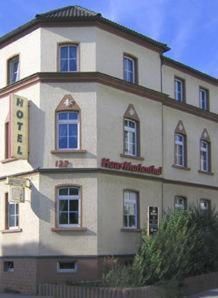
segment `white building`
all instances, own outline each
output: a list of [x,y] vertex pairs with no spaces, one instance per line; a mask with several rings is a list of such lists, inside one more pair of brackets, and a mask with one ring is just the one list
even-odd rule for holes
[[[100,15],[77,6],[71,6],[39,15],[33,20],[0,38],[0,64],[1,68],[0,85],[0,136],[2,145],[0,149],[0,214],[0,249],[1,259],[0,289],[14,289],[24,292],[34,292],[38,283],[99,278],[104,257],[111,255],[128,259],[137,252],[141,230],[149,220],[149,207],[155,207],[155,216],[161,217],[167,208],[186,208],[192,205],[197,206],[207,213],[212,206],[217,208],[218,138],[218,124],[217,79],[168,58],[163,54],[170,49],[165,45],[108,20]],[[150,230],[156,229],[156,217]],[[15,199],[21,200],[25,202],[16,203]]]

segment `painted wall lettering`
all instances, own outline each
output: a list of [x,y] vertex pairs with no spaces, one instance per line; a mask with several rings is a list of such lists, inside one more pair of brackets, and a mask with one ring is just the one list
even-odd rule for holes
[[162,173],[162,167],[160,167],[156,168],[154,165],[150,166],[144,166],[141,164],[136,164],[138,165],[133,164],[130,162],[123,162],[123,163],[111,161],[110,159],[104,158],[103,158],[101,162],[101,166],[107,168],[115,169],[119,170],[130,171],[139,173],[143,173],[157,175],[161,175]]

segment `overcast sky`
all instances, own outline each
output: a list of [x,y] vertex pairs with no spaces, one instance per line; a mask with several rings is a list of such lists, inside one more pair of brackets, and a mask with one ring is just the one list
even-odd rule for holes
[[103,16],[150,37],[167,44],[172,49],[166,55],[174,59],[214,76],[218,77],[218,0],[121,0],[27,0],[0,0],[0,36],[1,36],[30,20],[38,13],[42,13],[54,9],[71,5],[78,5],[102,13]]

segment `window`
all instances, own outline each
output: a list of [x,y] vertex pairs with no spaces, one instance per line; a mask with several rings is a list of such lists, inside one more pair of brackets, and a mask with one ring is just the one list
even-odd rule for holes
[[67,273],[76,272],[77,270],[77,263],[74,261],[59,261],[57,264],[57,272]]
[[202,171],[209,172],[210,170],[210,143],[206,141],[201,139],[200,144],[200,170]]
[[205,128],[202,133],[201,135],[200,142],[200,172],[210,172],[211,170],[211,143],[209,134],[206,128]]
[[201,88],[199,90],[199,101],[200,109],[205,110],[209,110],[209,93],[207,89]]
[[69,111],[63,112],[57,112],[56,114],[57,120],[56,118],[57,128],[57,148],[60,150],[68,150],[79,149],[80,145],[79,146],[80,142],[79,138],[80,136],[79,132],[80,130],[80,125],[79,112],[75,111]]
[[187,209],[187,198],[182,196],[175,196],[175,206],[174,204],[175,209],[178,209],[183,210]]
[[181,134],[175,134],[175,163],[177,166],[181,166],[185,167],[186,166],[185,159],[185,136]]
[[137,156],[137,122],[132,120],[126,119],[124,119],[124,154],[128,155]]
[[16,56],[8,60],[8,68],[7,66],[8,70],[7,69],[8,76],[8,84],[12,84],[18,81],[19,79],[19,56]]
[[8,229],[18,229],[19,227],[19,204],[17,203],[8,202],[8,219],[7,221],[8,225]]
[[200,210],[202,214],[207,214],[209,213],[211,209],[211,205],[210,200],[206,199],[200,199]]
[[177,78],[176,77],[174,81],[175,87],[175,97],[176,101],[181,102],[185,100],[185,85],[184,80]]
[[4,272],[14,272],[14,262],[12,261],[5,261],[3,264],[3,268]]
[[8,121],[5,124],[5,159],[8,159],[10,156],[10,125]]
[[124,191],[124,227],[127,228],[137,228],[139,227],[138,206],[139,202],[138,197],[138,193],[133,191]]
[[59,63],[59,68],[61,72],[74,72],[78,71],[78,63],[77,52],[78,46],[76,45],[68,44],[64,45],[60,45],[59,48],[59,55],[60,59]]
[[137,83],[137,62],[136,58],[131,57],[126,55],[125,54],[123,60],[124,76],[124,80],[125,80],[131,83]]
[[58,223],[59,227],[79,227],[80,225],[80,191],[79,187],[60,187],[58,190]]

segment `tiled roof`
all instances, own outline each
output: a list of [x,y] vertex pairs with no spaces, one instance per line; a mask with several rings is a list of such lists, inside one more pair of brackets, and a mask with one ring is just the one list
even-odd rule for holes
[[101,16],[101,14],[99,13],[94,12],[90,10],[83,8],[79,6],[69,6],[54,10],[42,14],[38,14],[37,13],[36,18],[42,19],[40,18],[47,19],[56,19],[56,20],[65,18],[90,17],[97,16]]
[[44,27],[47,23],[62,23],[66,22],[67,24],[78,22],[94,22],[97,26],[100,24],[104,25],[108,28],[110,27],[123,34],[124,38],[128,38],[130,36],[136,39],[142,43],[152,46],[162,53],[170,49],[167,46],[167,45],[152,39],[137,32],[105,18],[99,13],[97,13],[79,6],[68,6],[65,7],[47,12],[48,13],[37,14],[34,19],[10,32],[0,38],[0,48],[11,41],[13,39],[19,38],[19,35],[23,35],[30,30],[36,28],[42,23]]

